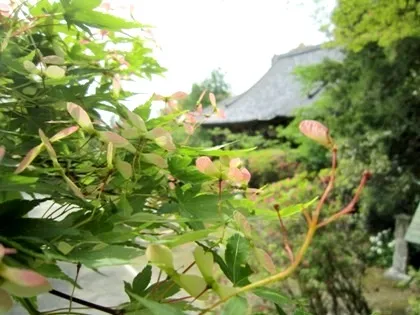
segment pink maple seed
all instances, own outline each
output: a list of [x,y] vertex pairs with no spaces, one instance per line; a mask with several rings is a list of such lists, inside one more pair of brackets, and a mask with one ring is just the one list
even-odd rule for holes
[[246,184],[249,183],[249,182],[251,178],[251,173],[245,168],[241,168],[240,171],[241,171],[243,180]]
[[199,171],[209,176],[216,177],[220,173],[216,166],[211,160],[209,157],[199,157],[196,161],[196,166]]
[[29,166],[32,162],[40,153],[44,147],[43,143],[33,148],[27,153],[23,159],[19,164],[14,173],[17,174],[21,173],[24,170]]
[[234,168],[236,168],[242,165],[242,162],[240,158],[235,158],[231,160],[230,159],[229,166],[229,167]]
[[182,100],[189,96],[188,95],[187,93],[180,91],[178,91],[174,93],[170,96],[170,99],[175,100]]
[[334,143],[329,135],[329,129],[321,123],[317,121],[313,120],[304,120],[299,124],[299,128],[302,133],[307,137],[327,147],[332,147],[330,146]]
[[43,276],[31,270],[25,269],[21,269],[10,267],[3,267],[0,273],[2,277],[11,282],[17,285],[24,287],[40,287],[44,286],[48,284],[48,280]]
[[230,168],[228,174],[229,179],[232,181],[236,183],[241,183],[243,180],[243,175],[241,171],[237,168]]
[[0,289],[0,314],[7,314],[9,310],[13,307],[13,301],[8,292],[4,290]]
[[201,103],[197,105],[196,110],[195,112],[199,115],[201,115],[203,111],[203,107]]
[[184,124],[184,128],[185,132],[189,135],[193,135],[195,130],[193,125],[188,124]]
[[226,114],[224,110],[222,109],[217,108],[216,111],[216,116],[219,118],[225,119],[226,118]]
[[66,128],[60,131],[52,137],[50,138],[50,142],[55,142],[60,140],[72,134],[78,130],[79,128],[79,126],[73,126]]
[[5,152],[5,148],[4,146],[0,146],[0,163],[4,157],[6,150]]
[[212,107],[216,108],[217,107],[216,98],[214,94],[213,93],[209,93],[209,99],[212,106]]
[[205,173],[207,169],[213,165],[214,165],[210,158],[208,157],[199,157],[196,161],[196,166],[199,171],[203,173]]

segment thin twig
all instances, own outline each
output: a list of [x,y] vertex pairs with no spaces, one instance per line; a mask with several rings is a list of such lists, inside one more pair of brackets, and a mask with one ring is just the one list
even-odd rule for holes
[[168,300],[167,299],[166,303],[174,303],[186,300],[192,298],[192,296],[186,296],[184,297],[179,298]]
[[316,226],[318,227],[318,228],[326,225],[353,211],[355,205],[359,199],[362,191],[367,181],[371,175],[369,172],[365,171],[361,179],[358,187],[354,196],[347,206],[346,206],[341,210],[330,217],[324,220]]
[[305,208],[303,211],[302,209],[302,212],[305,218],[307,225],[309,226],[311,222],[311,218]]
[[78,279],[81,267],[81,263],[79,261],[76,266],[76,273],[74,282],[72,290],[71,297],[69,301],[69,312],[73,311],[72,310],[72,306],[73,298],[75,291],[76,286]]
[[198,299],[206,292],[207,292],[209,288],[207,286],[205,289],[192,300],[191,303],[193,303]]
[[107,307],[100,305],[87,301],[74,297],[72,297],[69,295],[59,291],[53,289],[53,290],[49,291],[50,294],[57,296],[61,298],[69,300],[71,299],[76,303],[104,312],[113,315],[122,315],[124,314],[124,310],[117,310]]
[[281,217],[278,204],[277,203],[274,207],[276,211],[278,218],[280,226],[280,232],[281,230],[285,250],[291,262],[295,261],[294,260],[294,255],[289,241],[288,236],[287,230]]

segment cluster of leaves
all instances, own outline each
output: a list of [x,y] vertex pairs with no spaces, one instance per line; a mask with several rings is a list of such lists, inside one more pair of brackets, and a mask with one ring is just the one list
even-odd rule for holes
[[367,44],[376,43],[382,47],[390,47],[400,40],[411,37],[420,37],[420,26],[418,20],[420,12],[420,2],[417,0],[401,0],[391,1],[383,0],[377,1],[355,0],[340,0],[338,7],[332,15],[332,23],[334,27],[333,31],[334,37],[336,43],[356,51],[362,50]]
[[[122,103],[134,93],[124,90],[124,81],[160,74],[163,70],[150,55],[151,51],[145,38],[133,36],[129,29],[140,30],[143,26],[137,22],[125,20],[101,11],[99,0],[70,0],[54,1],[42,0],[33,5],[29,4],[11,8],[7,14],[1,11],[0,98],[0,143],[0,242],[17,253],[3,257],[0,287],[6,290],[15,279],[4,274],[2,270],[35,270],[40,279],[57,278],[78,285],[59,268],[58,262],[67,262],[96,270],[105,266],[127,264],[135,258],[146,255],[149,261],[168,275],[152,284],[149,265],[125,289],[131,300],[115,309],[101,307],[111,314],[135,313],[182,314],[184,310],[201,311],[190,301],[204,297],[204,291],[224,299],[231,297],[224,310],[225,314],[247,313],[247,301],[242,296],[232,297],[243,287],[251,284],[251,275],[259,268],[275,274],[276,269],[262,243],[257,246],[253,243],[255,233],[245,217],[255,212],[255,203],[251,201],[238,204],[237,196],[244,193],[251,176],[240,160],[230,158],[248,151],[226,151],[223,147],[207,148],[185,146],[173,140],[172,134],[181,127],[188,139],[191,125],[194,130],[202,110],[201,101],[206,100],[217,114],[216,97],[212,93],[199,98],[193,111],[184,111],[173,105],[186,95],[179,92],[167,97],[157,95],[133,110],[128,110]],[[202,277],[189,274],[187,268],[181,273],[173,263],[171,251],[174,247],[193,242],[197,244],[192,262],[199,267]],[[290,302],[278,292],[259,284],[252,293],[276,304],[281,311],[281,305]],[[153,119],[149,118],[153,99],[165,100],[169,114]],[[36,300],[25,296],[14,296],[31,313],[38,313]],[[217,265],[231,284],[220,284],[213,275],[213,270]],[[115,124],[109,125],[101,119],[100,111],[110,112],[117,118]],[[182,289],[189,295],[179,302],[172,297]],[[281,210],[285,217],[300,213],[294,208]],[[250,268],[249,258],[255,256],[258,260],[257,267]],[[2,306],[9,307],[10,301],[2,294]],[[272,216],[272,211],[261,209],[263,216]],[[78,300],[91,308],[96,305]],[[45,201],[53,205],[46,210]],[[67,296],[52,290],[56,296]],[[50,315],[60,310],[47,310]]]

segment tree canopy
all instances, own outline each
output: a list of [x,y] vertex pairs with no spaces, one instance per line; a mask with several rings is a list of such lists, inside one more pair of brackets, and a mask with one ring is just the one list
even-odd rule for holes
[[[415,1],[373,1],[341,0],[333,13],[334,40],[331,44],[343,50],[344,58],[341,62],[328,60],[318,65],[297,69],[297,73],[307,86],[327,84],[321,98],[313,107],[303,110],[297,119],[308,118],[319,119],[330,126],[333,135],[339,139],[343,149],[343,165],[370,169],[374,175],[362,203],[362,207],[369,218],[372,228],[379,229],[393,226],[393,215],[400,212],[413,213],[419,198],[419,185],[420,169],[417,162],[420,157],[420,131],[418,123],[420,119],[420,61],[418,53],[420,49],[420,19],[416,18],[420,4]],[[314,157],[318,157],[311,144],[306,144],[300,148],[301,158],[311,164],[315,162]],[[347,177],[345,169],[342,176]]]

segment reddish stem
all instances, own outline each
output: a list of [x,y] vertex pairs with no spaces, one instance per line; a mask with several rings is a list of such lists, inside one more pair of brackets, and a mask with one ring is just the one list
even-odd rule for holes
[[363,189],[371,175],[369,172],[365,171],[362,177],[358,187],[354,196],[347,206],[346,206],[341,210],[330,217],[324,220],[316,226],[318,227],[318,228],[326,225],[353,211],[355,206],[359,199]]
[[274,206],[279,220],[280,225],[280,229],[281,231],[284,244],[284,247],[289,258],[292,263],[294,260],[294,256],[288,237],[287,229],[286,228],[280,214],[279,207],[280,206],[276,205]]

